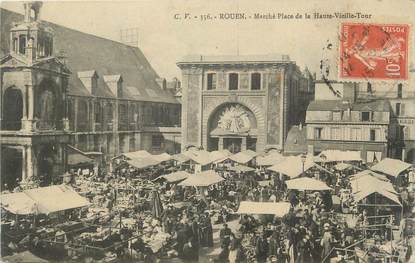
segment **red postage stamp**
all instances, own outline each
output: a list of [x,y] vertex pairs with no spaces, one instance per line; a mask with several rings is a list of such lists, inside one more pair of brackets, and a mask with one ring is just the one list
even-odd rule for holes
[[341,25],[340,46],[340,78],[351,79],[375,79],[384,80],[393,79],[406,80],[408,77],[408,62],[409,26],[404,24],[370,24],[344,23]]

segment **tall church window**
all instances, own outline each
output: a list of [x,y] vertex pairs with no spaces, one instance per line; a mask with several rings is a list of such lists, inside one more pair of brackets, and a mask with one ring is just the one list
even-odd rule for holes
[[49,90],[44,90],[46,91],[43,91],[40,97],[40,116],[39,128],[45,128],[43,129],[54,128],[55,126],[55,105],[54,96],[53,92]]

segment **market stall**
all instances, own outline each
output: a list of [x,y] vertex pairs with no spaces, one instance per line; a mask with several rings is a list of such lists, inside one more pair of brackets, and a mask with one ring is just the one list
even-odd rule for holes
[[187,179],[180,183],[178,184],[181,186],[205,187],[222,182],[224,179],[220,176],[213,170],[209,170],[198,173],[194,175],[190,175]]
[[286,175],[290,178],[294,178],[299,176],[308,170],[316,165],[313,161],[311,157],[306,157],[305,159],[300,156],[286,156],[278,163],[266,169]]
[[303,177],[299,178],[293,179],[286,181],[287,187],[288,189],[304,191],[328,191],[333,189],[328,186],[323,182],[312,178],[306,177]]
[[287,202],[280,202],[276,203],[270,202],[260,202],[242,201],[239,206],[238,210],[237,211],[238,214],[245,214],[270,215],[274,215],[278,217],[282,217],[286,215],[290,210],[291,205]]
[[351,151],[331,150],[325,150],[320,153],[315,159],[316,162],[328,163],[341,162],[360,162],[362,161],[361,157],[361,153],[358,151]]
[[280,153],[276,151],[273,151],[265,155],[261,155],[256,158],[256,165],[262,167],[266,166],[266,167],[274,165],[278,163],[284,159],[284,156]]

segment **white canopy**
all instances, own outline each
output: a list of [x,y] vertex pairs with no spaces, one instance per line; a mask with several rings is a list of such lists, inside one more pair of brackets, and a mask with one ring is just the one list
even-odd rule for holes
[[176,154],[172,156],[172,160],[173,159],[180,163],[184,163],[190,161],[190,158],[185,155],[181,153],[177,154]]
[[2,195],[1,202],[4,208],[9,211],[18,214],[28,214],[37,213],[48,214],[54,212],[82,207],[90,205],[87,199],[81,196],[70,187],[66,185],[52,185],[54,186],[43,187],[26,190],[22,192]]
[[371,170],[383,173],[384,174],[396,177],[402,172],[406,170],[412,166],[411,164],[395,159],[386,158],[381,161],[370,168]]
[[169,182],[170,183],[172,183],[180,181],[188,178],[191,174],[185,171],[179,171],[164,175],[163,175],[157,178],[163,178]]
[[143,158],[135,159],[131,160],[127,160],[127,163],[132,166],[138,169],[143,169],[160,164],[160,162],[152,158],[145,157]]
[[365,173],[362,172],[354,176],[354,178],[350,181],[352,189],[352,192],[355,193],[363,191],[372,191],[370,190],[377,191],[383,191],[385,190],[389,192],[396,193],[396,192],[391,182],[387,180],[383,180],[382,177],[377,177],[376,174],[371,171],[370,172],[370,173],[364,171]]
[[37,209],[36,204],[33,199],[32,199],[24,193],[22,192],[16,192],[18,193],[2,194],[0,197],[1,206],[6,210],[14,214],[21,215],[25,215],[37,213]]
[[220,182],[224,180],[221,176],[220,176],[213,170],[209,170],[194,174],[196,175],[191,175],[186,179],[180,183],[179,184],[179,185],[184,186],[209,186]]
[[281,161],[284,157],[281,153],[275,151],[263,156],[258,156],[256,160],[256,164],[259,166],[271,166],[276,164]]
[[290,210],[291,205],[287,202],[280,202],[276,203],[270,202],[260,202],[242,201],[237,212],[239,214],[265,214],[274,215],[278,217],[282,217],[287,214]]
[[200,150],[192,149],[181,153],[191,159],[194,162],[199,164],[203,166],[212,163],[211,157],[209,152],[204,150]]
[[[269,170],[281,173],[293,178],[297,177],[303,173],[303,162],[301,156],[286,156],[278,163],[268,168]],[[310,157],[307,157],[304,164],[304,171],[306,171],[314,166],[315,166],[315,164]]]
[[325,150],[320,153],[316,159],[316,161],[321,162],[334,162],[353,161],[362,161],[360,152],[358,151],[350,151],[330,150]]
[[245,164],[247,163],[253,159],[257,156],[257,153],[251,150],[247,150],[236,153],[228,158],[232,160],[233,161],[241,164]]
[[343,171],[351,168],[354,166],[352,164],[344,163],[339,163],[335,165],[334,168],[339,171]]
[[351,176],[350,179],[351,181],[356,180],[358,180],[366,176],[370,176],[383,181],[389,182],[389,180],[385,175],[381,174],[378,173],[370,170],[363,170],[365,171],[358,172],[358,173]]
[[229,166],[229,170],[236,172],[250,172],[255,171],[255,169],[244,165],[238,165],[230,167]]
[[138,169],[143,169],[160,164],[161,163],[169,160],[172,159],[172,156],[166,153],[158,154],[160,155],[155,155],[151,154],[144,150],[140,150],[142,151],[130,152],[121,154],[124,156],[128,159],[127,162],[130,165]]
[[315,191],[321,191],[330,190],[332,189],[323,182],[312,178],[306,177],[300,177],[302,178],[298,178],[286,181],[287,187],[289,189],[301,190],[306,191],[304,190]]
[[150,157],[153,155],[148,152],[144,150],[140,150],[140,151],[131,152],[123,153],[121,154],[129,159],[133,159],[142,158]]
[[227,158],[233,154],[229,151],[225,149],[226,150],[214,151],[210,152],[210,158],[212,162],[218,163],[222,162],[227,159],[229,159]]
[[375,189],[367,188],[369,189],[365,189],[356,193],[353,193],[353,197],[356,202],[359,202],[365,198],[373,194],[378,194],[383,196],[397,204],[401,206],[403,206],[402,205],[397,194],[387,191],[388,190]]

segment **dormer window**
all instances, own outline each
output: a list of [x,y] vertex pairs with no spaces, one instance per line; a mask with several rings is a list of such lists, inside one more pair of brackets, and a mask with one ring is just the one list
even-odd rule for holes
[[19,53],[21,54],[25,54],[26,44],[26,35],[20,35],[19,38]]
[[363,112],[361,113],[361,117],[362,121],[370,121],[370,115],[371,115],[369,111],[365,112]]

